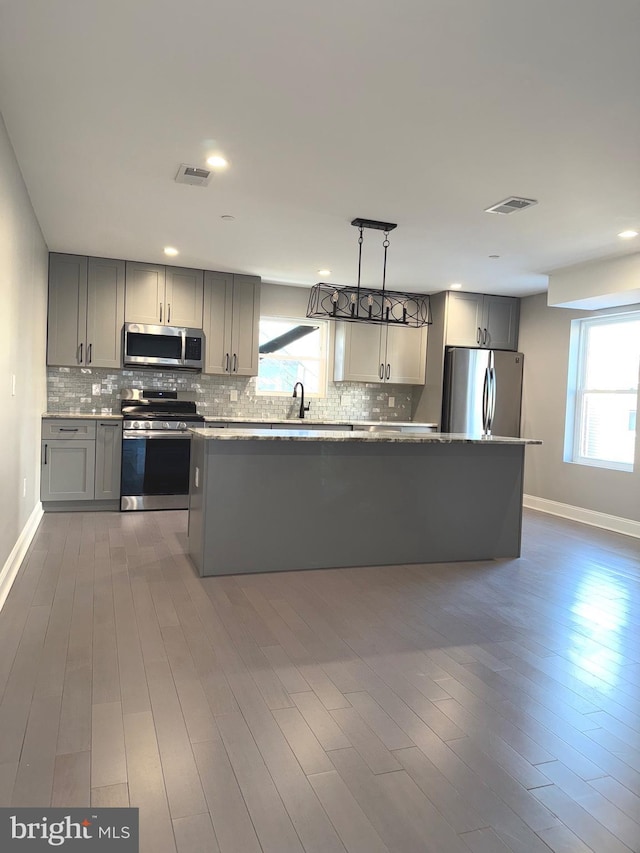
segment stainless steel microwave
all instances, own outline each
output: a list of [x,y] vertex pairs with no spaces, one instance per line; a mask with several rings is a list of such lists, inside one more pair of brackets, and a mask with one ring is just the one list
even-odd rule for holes
[[200,329],[131,323],[125,323],[124,328],[123,366],[167,367],[181,369],[201,370],[204,365],[204,332]]

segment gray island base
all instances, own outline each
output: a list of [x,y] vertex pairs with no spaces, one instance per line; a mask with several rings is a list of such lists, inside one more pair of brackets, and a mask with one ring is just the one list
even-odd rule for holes
[[189,553],[201,576],[307,569],[476,560],[520,556],[524,445],[541,443],[527,439],[475,438],[466,436],[345,433],[262,430],[219,430],[193,429],[189,522]]

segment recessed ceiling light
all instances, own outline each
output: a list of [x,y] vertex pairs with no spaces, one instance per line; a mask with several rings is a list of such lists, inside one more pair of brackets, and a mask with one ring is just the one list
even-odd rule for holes
[[213,155],[206,160],[207,164],[214,168],[225,168],[228,166],[228,162],[225,158],[220,155]]
[[462,284],[460,283],[454,283],[450,285],[450,289],[458,290],[462,288]]
[[625,239],[630,239],[635,237],[638,236],[638,232],[634,230],[626,230],[618,234],[619,237]]
[[228,215],[222,215],[220,216],[221,220],[230,222],[235,220],[235,216],[227,214]]
[[331,270],[327,269],[319,269],[318,272],[318,274],[323,276],[327,276],[331,275]]
[[169,246],[168,246],[164,248],[164,253],[169,256],[175,256],[179,253],[177,249]]

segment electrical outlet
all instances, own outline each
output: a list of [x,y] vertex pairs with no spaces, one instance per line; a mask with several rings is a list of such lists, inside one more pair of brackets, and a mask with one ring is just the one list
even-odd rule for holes
[[199,486],[199,467],[195,466],[195,471],[194,484],[197,489]]
[[388,399],[388,405],[390,408],[394,408],[395,406],[395,398],[391,396]]
[[27,497],[26,496],[27,488],[27,479],[26,476],[23,480],[23,498]]
[[230,402],[237,402],[238,400],[238,393],[236,389],[232,389],[231,391],[230,389]]

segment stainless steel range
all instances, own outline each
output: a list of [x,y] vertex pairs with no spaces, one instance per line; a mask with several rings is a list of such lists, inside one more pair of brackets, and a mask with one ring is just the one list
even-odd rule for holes
[[197,413],[195,401],[180,399],[177,391],[131,389],[123,392],[121,404],[123,424],[121,494],[120,508],[124,511],[141,510],[181,509],[188,508],[190,449],[190,435],[188,428],[202,423],[205,418]]

